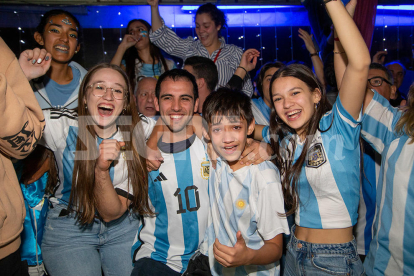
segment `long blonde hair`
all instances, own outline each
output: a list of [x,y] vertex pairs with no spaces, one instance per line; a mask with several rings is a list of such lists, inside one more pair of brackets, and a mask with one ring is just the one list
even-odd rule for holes
[[95,184],[95,171],[96,157],[99,156],[96,141],[97,134],[94,129],[93,124],[90,120],[90,115],[84,100],[92,76],[101,69],[108,68],[112,69],[120,73],[123,77],[127,86],[127,93],[125,109],[122,115],[117,118],[117,125],[123,136],[126,152],[132,152],[132,156],[126,159],[128,174],[128,182],[133,190],[128,192],[132,195],[130,209],[136,214],[142,215],[149,214],[153,214],[150,208],[148,200],[148,180],[144,157],[140,156],[138,152],[144,153],[142,147],[145,143],[142,127],[139,123],[140,119],[131,90],[131,86],[127,76],[123,70],[118,66],[106,63],[102,63],[95,66],[87,73],[80,86],[78,100],[78,134],[76,148],[76,152],[84,154],[82,160],[75,158],[72,180],[72,187],[69,202],[69,206],[76,210],[76,215],[77,219],[81,224],[85,224],[93,222],[97,209],[96,210],[97,200],[94,192]]
[[403,112],[404,112],[402,116],[397,123],[395,129],[397,133],[404,133],[411,138],[410,144],[414,142],[414,82],[410,87],[408,94],[408,98],[406,106],[402,108]]

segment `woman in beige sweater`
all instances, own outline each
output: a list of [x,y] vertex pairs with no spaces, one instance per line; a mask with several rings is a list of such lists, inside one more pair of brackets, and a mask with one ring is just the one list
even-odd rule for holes
[[44,119],[42,111],[36,100],[28,81],[32,78],[36,77],[49,68],[50,64],[50,54],[46,55],[46,50],[26,50],[20,57],[20,64],[13,53],[0,37],[0,163],[0,270],[3,275],[27,275],[27,270],[21,269],[20,255],[18,250],[20,245],[20,235],[25,215],[25,209],[20,187],[10,158],[23,159],[33,150],[42,134],[44,126]]

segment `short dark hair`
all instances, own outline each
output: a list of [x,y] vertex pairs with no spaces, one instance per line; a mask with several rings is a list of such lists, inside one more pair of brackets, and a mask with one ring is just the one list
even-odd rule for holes
[[279,69],[283,67],[284,65],[283,63],[279,61],[274,61],[276,62],[269,62],[263,65],[257,73],[255,77],[256,85],[256,87],[262,98],[264,96],[263,93],[263,83],[265,76],[266,71],[270,69],[271,68],[275,68]]
[[187,65],[192,67],[196,78],[204,78],[207,84],[207,86],[210,91],[210,92],[214,91],[216,86],[217,86],[218,80],[218,71],[216,66],[214,62],[211,60],[205,57],[197,56],[193,56],[186,59],[184,65]]
[[254,120],[251,105],[251,100],[245,93],[225,87],[220,87],[217,91],[210,94],[206,99],[203,105],[202,113],[203,121],[203,126],[208,132],[209,128],[209,124],[213,124],[213,120],[214,116],[239,117],[246,120],[248,125]]
[[208,3],[205,4],[200,6],[196,12],[196,16],[200,14],[207,13],[209,14],[211,18],[215,23],[216,26],[220,25],[221,27],[220,31],[226,27],[227,26],[226,17],[224,13],[224,12],[217,8],[214,4]]
[[78,45],[81,37],[81,26],[77,18],[71,13],[67,11],[60,9],[54,9],[46,12],[41,18],[39,23],[36,28],[36,32],[37,32],[43,36],[45,29],[46,25],[50,20],[51,17],[63,14],[70,18],[74,21],[78,28],[77,30],[78,34]]
[[193,86],[194,101],[199,98],[198,97],[198,89],[195,77],[192,74],[185,70],[181,69],[173,69],[163,73],[159,78],[156,85],[155,92],[156,98],[159,99],[160,95],[160,91],[161,83],[167,79],[172,79],[174,82],[178,80],[185,80],[191,82]]
[[377,63],[371,63],[369,67],[369,69],[376,69],[381,70],[386,73],[385,74],[387,79],[390,83],[394,84],[394,81],[393,76],[389,69],[387,69],[384,65]]

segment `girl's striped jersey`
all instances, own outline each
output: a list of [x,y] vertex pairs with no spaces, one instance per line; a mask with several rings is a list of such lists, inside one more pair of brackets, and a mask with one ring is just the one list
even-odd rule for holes
[[[77,112],[67,109],[49,109],[43,111],[46,123],[46,125],[42,139],[40,142],[53,151],[56,159],[58,171],[58,183],[53,194],[49,200],[54,204],[61,204],[68,205],[72,184],[72,179],[74,166],[78,129],[78,117]],[[113,184],[118,194],[126,197],[128,194],[132,194],[131,188],[128,182],[128,173],[125,158],[125,152],[122,152],[118,159],[110,166],[110,176]],[[148,138],[155,123],[152,119],[146,117],[140,113],[141,122],[137,126],[142,134],[142,142],[144,142],[144,135]],[[116,139],[123,142],[123,136],[119,130],[110,139]],[[98,148],[103,139],[97,137],[96,141]]]
[[[360,119],[356,120],[346,111],[338,97],[331,111],[327,112],[320,120],[319,129],[314,136],[306,139],[313,139],[309,148],[299,179],[298,192],[300,203],[295,215],[295,224],[303,227],[319,229],[334,229],[354,226],[357,222],[360,184],[360,150],[359,141],[361,125]],[[294,163],[298,158],[303,150],[304,141],[300,141],[299,136],[295,135],[296,145]],[[266,142],[270,141],[269,127],[264,127],[263,136]],[[280,142],[286,145],[287,139]],[[286,146],[291,147],[291,143]]]

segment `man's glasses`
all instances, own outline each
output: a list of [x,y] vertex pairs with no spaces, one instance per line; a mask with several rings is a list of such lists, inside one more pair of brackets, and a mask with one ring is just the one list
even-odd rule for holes
[[92,88],[92,94],[97,97],[103,97],[108,89],[110,89],[112,93],[114,99],[121,100],[125,98],[127,94],[128,91],[125,88],[121,87],[116,88],[108,87],[105,85],[101,83],[95,83],[87,86],[87,88]]
[[393,84],[386,79],[382,77],[374,77],[369,79],[368,80],[372,87],[378,87],[382,85],[384,81],[385,82],[389,84],[390,85],[391,85]]

